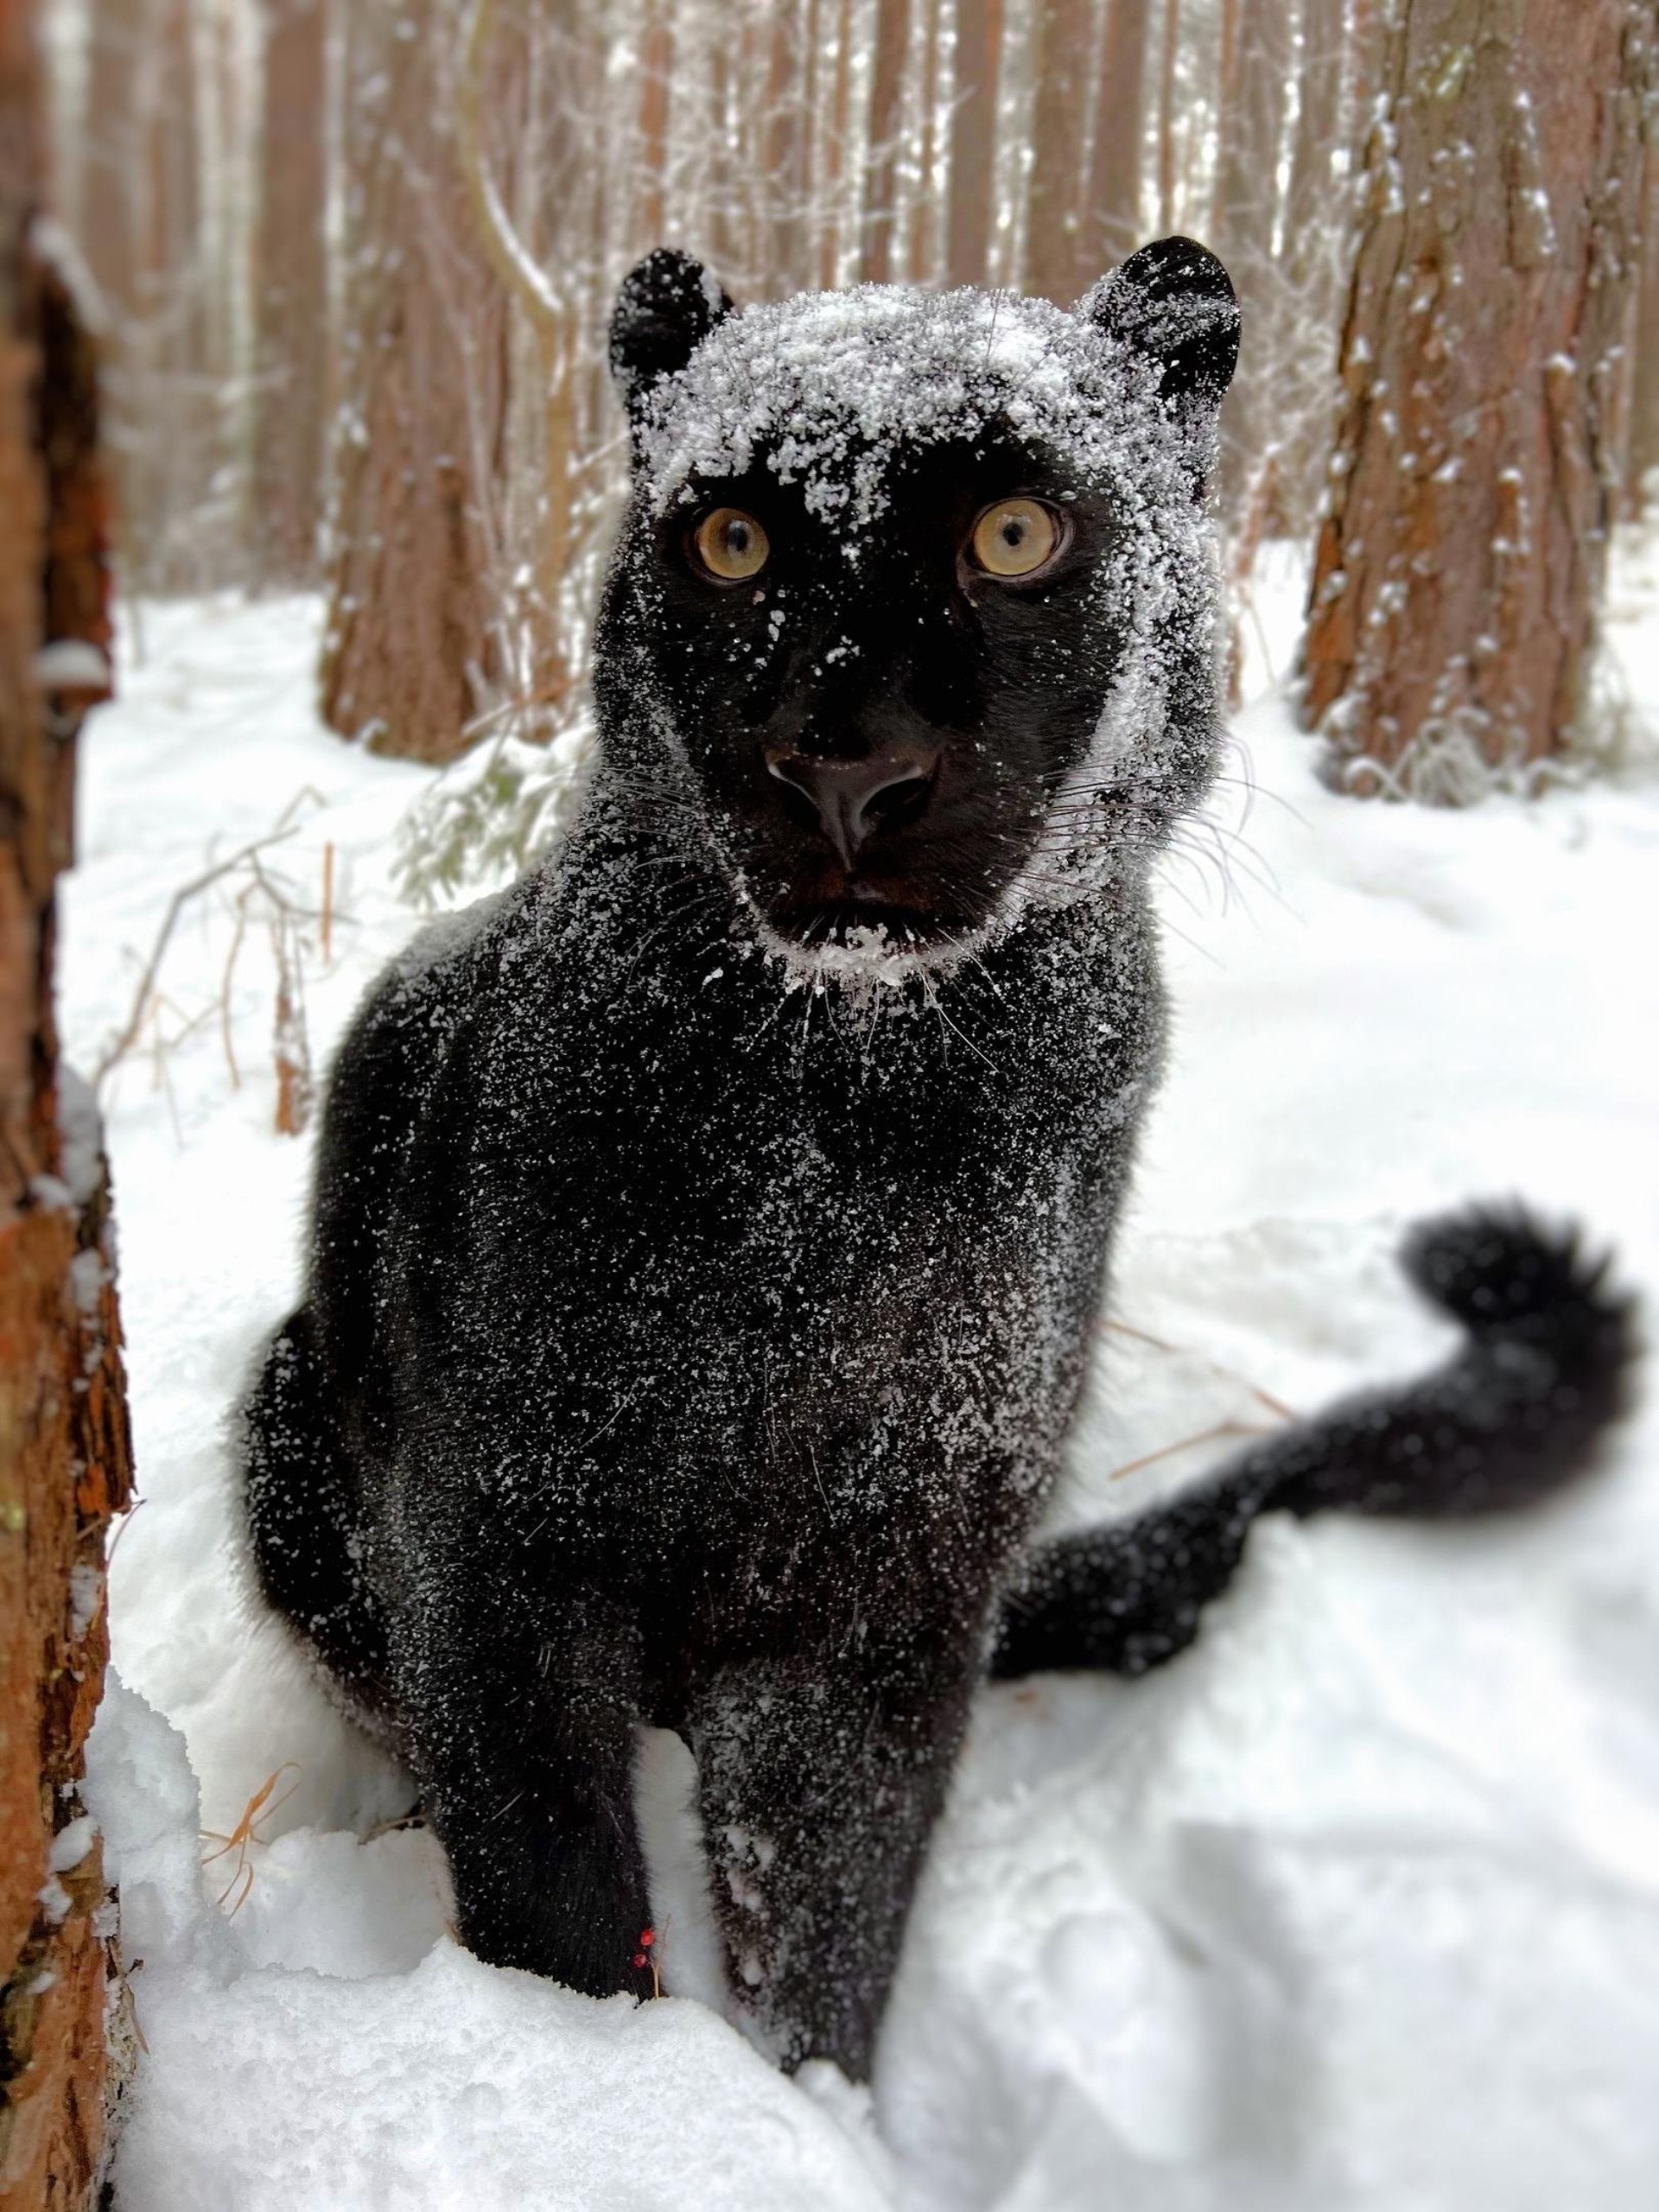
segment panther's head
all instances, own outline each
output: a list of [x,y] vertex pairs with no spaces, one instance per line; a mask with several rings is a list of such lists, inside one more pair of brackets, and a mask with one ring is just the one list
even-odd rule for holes
[[1238,341],[1238,308],[1224,269],[1203,247],[1173,238],[1139,251],[1071,310],[1004,294],[868,287],[737,310],[695,261],[654,252],[624,283],[613,323],[612,361],[630,416],[636,480],[599,628],[596,677],[607,747],[621,771],[689,805],[768,944],[810,970],[947,963],[1038,906],[1096,892],[1113,869],[1140,867],[1211,774],[1216,743],[1216,587],[1202,493]]

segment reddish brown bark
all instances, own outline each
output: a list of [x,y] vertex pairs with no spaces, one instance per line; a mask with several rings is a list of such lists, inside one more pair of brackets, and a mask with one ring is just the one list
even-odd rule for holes
[[65,1155],[52,999],[54,878],[67,861],[75,736],[86,704],[103,692],[97,664],[108,642],[103,560],[105,513],[97,459],[93,362],[67,289],[30,248],[30,227],[44,168],[30,8],[22,0],[0,0],[0,2207],[21,2212],[84,2212],[100,2174],[106,2082],[105,1888],[97,1843],[49,1879],[52,1840],[77,1816],[84,1748],[105,1668],[104,1532],[111,1513],[127,1502],[129,1456],[119,1340],[106,1233],[107,1188]]
[[1478,792],[1484,768],[1519,772],[1573,744],[1618,480],[1613,423],[1618,354],[1638,264],[1642,106],[1653,81],[1653,10],[1629,0],[1409,0],[1389,37],[1382,77],[1385,111],[1370,144],[1367,200],[1343,331],[1339,366],[1345,397],[1332,464],[1332,502],[1318,547],[1305,652],[1306,718],[1325,733],[1348,787],[1454,800]]
[[898,158],[901,119],[901,100],[910,27],[909,0],[877,0],[877,29],[869,115],[869,149],[866,175],[860,272],[862,281],[887,283],[893,276]]
[[1623,511],[1627,519],[1639,519],[1653,503],[1653,479],[1659,467],[1659,146],[1650,143],[1645,151],[1643,198],[1641,266],[1638,296],[1631,321],[1630,359],[1624,480]]
[[260,206],[257,251],[257,397],[250,535],[255,576],[269,587],[303,587],[318,580],[318,542],[327,422],[327,283],[324,243],[326,60],[324,0],[274,0],[267,14]]
[[[362,89],[353,134],[358,165],[352,184],[359,217],[351,245],[354,281],[347,296],[342,380],[354,430],[338,458],[328,626],[321,673],[321,711],[333,728],[397,756],[442,762],[464,751],[500,664],[491,585],[501,581],[486,524],[497,494],[506,405],[506,296],[477,238],[439,100],[438,54],[430,41],[397,39],[379,22],[359,23],[351,76]],[[363,113],[368,102],[385,102],[383,114]]]
[[1140,196],[1144,156],[1147,42],[1150,25],[1150,0],[1109,0],[1096,83],[1094,132],[1084,244],[1089,283],[1122,258],[1141,242]]
[[1041,0],[1035,16],[1033,61],[1032,160],[1023,289],[1066,305],[1075,300],[1092,278],[1084,273],[1093,252],[1086,234],[1087,166],[1085,157],[1092,38],[1091,10],[1086,0]]
[[938,112],[942,19],[946,0],[924,0],[924,23],[919,99],[921,115],[918,187],[910,208],[907,275],[912,282],[933,283],[938,276],[936,241],[938,236]]
[[995,189],[997,105],[1001,76],[1002,0],[958,0],[957,13],[956,79],[950,143],[950,177],[946,248],[946,276],[950,285],[982,284],[987,281],[995,216]]

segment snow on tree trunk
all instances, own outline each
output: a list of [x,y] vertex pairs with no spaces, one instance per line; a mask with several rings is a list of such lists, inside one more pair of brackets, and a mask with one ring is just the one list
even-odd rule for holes
[[0,0],[0,2202],[45,2212],[82,2212],[99,2186],[110,2072],[105,2041],[106,1982],[114,1967],[99,1846],[78,1799],[85,1741],[101,1689],[105,1658],[104,1534],[111,1513],[127,1503],[129,1465],[124,1390],[107,1232],[108,1188],[88,1116],[63,1097],[52,1007],[54,877],[68,861],[76,730],[87,703],[105,693],[104,492],[97,464],[94,361],[65,285],[30,248],[30,225],[45,166],[29,0]]
[[1639,253],[1643,111],[1653,78],[1655,31],[1652,0],[1403,0],[1389,35],[1339,359],[1344,396],[1312,586],[1304,658],[1306,721],[1328,741],[1332,773],[1347,787],[1452,803],[1477,797],[1495,775],[1520,781],[1575,742],[1617,486],[1616,391]]

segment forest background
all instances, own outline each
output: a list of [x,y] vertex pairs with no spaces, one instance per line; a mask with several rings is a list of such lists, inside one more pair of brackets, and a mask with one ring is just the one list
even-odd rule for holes
[[[1639,509],[1659,448],[1659,181],[1648,143],[1656,36],[1651,0],[60,0],[54,24],[56,196],[105,345],[121,580],[130,597],[225,588],[327,590],[321,711],[340,734],[420,760],[448,760],[490,735],[496,802],[539,780],[512,747],[558,738],[580,724],[593,602],[626,474],[626,442],[606,372],[605,327],[620,276],[659,242],[698,253],[740,302],[867,281],[1007,286],[1069,303],[1141,239],[1176,231],[1203,238],[1230,266],[1247,314],[1217,497],[1231,574],[1243,601],[1265,537],[1311,543],[1305,703],[1351,786],[1460,800],[1609,741],[1589,652],[1610,526]],[[509,834],[533,838],[533,804]]]

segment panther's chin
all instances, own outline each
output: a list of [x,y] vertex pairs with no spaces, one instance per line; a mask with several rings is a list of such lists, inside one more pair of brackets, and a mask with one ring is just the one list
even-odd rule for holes
[[854,896],[821,902],[814,906],[785,912],[775,918],[777,925],[796,935],[807,950],[855,948],[876,941],[896,952],[923,952],[948,942],[949,927],[937,910],[916,905],[902,905]]
[[834,983],[861,995],[873,987],[903,988],[912,978],[945,976],[981,950],[997,928],[997,917],[944,916],[933,908],[844,898],[808,905],[782,903],[770,911],[757,909],[761,938],[768,950],[780,959],[795,983]]

